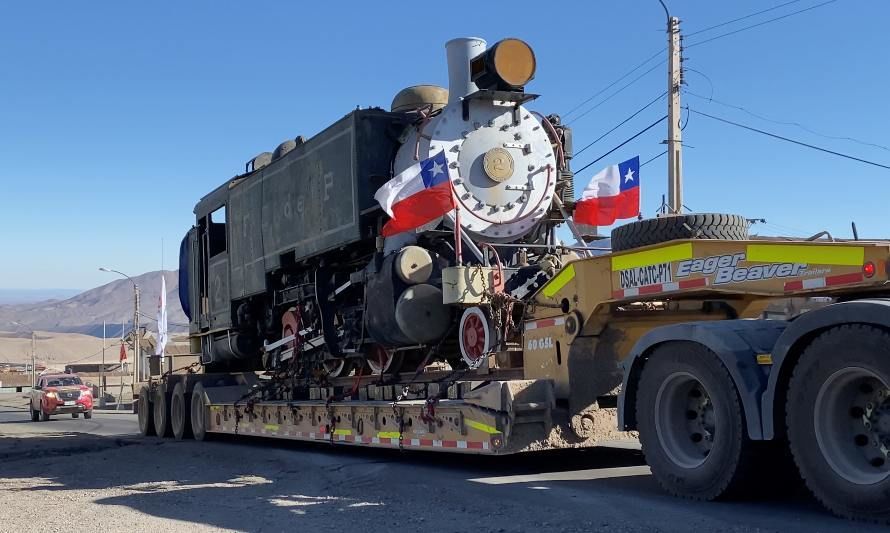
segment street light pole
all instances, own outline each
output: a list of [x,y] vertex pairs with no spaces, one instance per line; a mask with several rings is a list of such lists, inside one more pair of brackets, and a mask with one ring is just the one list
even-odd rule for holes
[[135,346],[134,351],[135,355],[134,368],[134,380],[142,381],[143,365],[141,359],[141,336],[139,328],[140,300],[140,294],[138,284],[129,276],[117,270],[100,267],[99,271],[116,273],[128,279],[133,284],[134,290],[134,342]]

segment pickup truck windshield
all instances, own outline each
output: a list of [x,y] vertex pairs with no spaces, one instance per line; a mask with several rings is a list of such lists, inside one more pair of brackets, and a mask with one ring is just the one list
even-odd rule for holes
[[81,385],[82,383],[79,377],[72,376],[74,377],[67,377],[53,378],[48,381],[47,384],[48,387],[55,387],[66,386]]

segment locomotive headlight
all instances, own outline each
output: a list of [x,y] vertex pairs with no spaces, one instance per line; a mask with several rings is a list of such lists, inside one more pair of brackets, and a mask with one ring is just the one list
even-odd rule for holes
[[487,50],[470,61],[470,70],[471,80],[481,89],[504,90],[522,90],[525,84],[534,78],[536,63],[534,52],[528,44],[521,40],[513,38],[508,38],[500,41]]

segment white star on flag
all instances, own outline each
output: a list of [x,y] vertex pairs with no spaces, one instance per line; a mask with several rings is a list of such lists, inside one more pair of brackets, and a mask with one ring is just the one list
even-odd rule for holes
[[438,175],[443,173],[443,167],[438,162],[434,161],[432,166],[431,169],[432,176],[434,177]]
[[633,169],[629,168],[625,176],[625,182],[632,182],[634,178],[633,173],[634,175],[634,173]]

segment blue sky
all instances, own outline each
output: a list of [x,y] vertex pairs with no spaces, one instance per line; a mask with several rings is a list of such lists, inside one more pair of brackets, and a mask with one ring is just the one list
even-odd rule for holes
[[[520,37],[535,47],[539,71],[527,90],[543,95],[532,106],[543,113],[564,113],[664,46],[664,14],[657,1],[550,3],[515,1],[507,2],[451,1],[447,10],[429,11],[416,3],[350,2],[4,2],[0,7],[4,28],[0,36],[0,286],[17,288],[92,287],[112,280],[96,268],[105,265],[132,274],[160,268],[163,238],[166,268],[173,268],[179,240],[192,223],[192,207],[202,195],[242,170],[247,159],[299,134],[313,135],[358,105],[387,107],[399,88],[418,83],[447,84],[443,44],[451,37],[474,35],[492,42],[506,36]],[[879,0],[840,0],[803,14],[687,49],[688,89],[780,121],[801,123],[824,134],[890,145],[890,105],[887,100],[890,3]],[[811,234],[826,228],[837,236],[850,237],[850,221],[855,219],[862,235],[885,236],[890,172],[784,143],[692,115],[685,130],[685,203],[695,211],[733,212],[769,220],[754,229],[764,234]],[[576,148],[588,143],[665,90],[666,76],[661,67],[574,123]],[[890,151],[808,133],[793,126],[774,124],[688,95],[683,98],[692,108],[888,165]],[[667,0],[688,33],[786,1]],[[599,168],[639,154],[643,161],[661,152],[666,127],[660,125],[575,178],[578,191]],[[661,105],[653,106],[574,160],[577,169],[665,114]],[[653,215],[666,188],[666,161],[663,157],[642,169],[643,212]],[[688,44],[820,2],[803,0],[785,8],[687,39]]]

